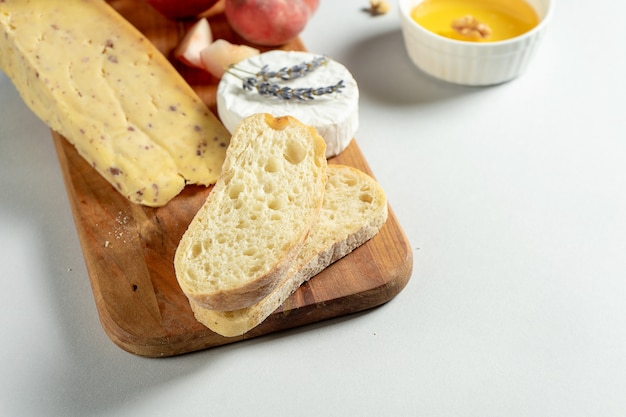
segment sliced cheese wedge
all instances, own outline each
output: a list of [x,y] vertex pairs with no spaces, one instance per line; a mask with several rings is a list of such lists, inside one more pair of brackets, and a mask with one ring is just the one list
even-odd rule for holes
[[219,175],[230,137],[229,133],[168,61],[153,44],[103,0],[1,0],[0,5],[0,67],[12,81],[31,110],[51,128],[67,138],[93,167],[130,201],[150,206],[162,206],[178,194],[187,183],[207,185],[214,183]]

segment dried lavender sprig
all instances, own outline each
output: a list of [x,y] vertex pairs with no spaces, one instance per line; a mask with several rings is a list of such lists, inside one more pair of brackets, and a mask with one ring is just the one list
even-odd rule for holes
[[291,67],[284,67],[276,71],[269,71],[269,65],[264,65],[260,71],[256,75],[265,81],[274,78],[278,78],[284,81],[302,77],[320,67],[328,62],[326,56],[318,56],[309,61],[294,65]]
[[228,71],[232,74],[230,70],[234,70],[252,75],[264,81],[274,78],[278,78],[285,81],[302,77],[320,67],[328,62],[327,58],[324,56],[314,57],[310,62],[303,62],[290,67],[284,67],[276,71],[270,71],[267,64],[262,67],[260,71],[254,72],[239,68],[235,65],[231,65]]
[[345,86],[342,80],[331,86],[311,88],[311,87],[294,88],[287,86],[281,86],[278,84],[265,81],[259,83],[255,77],[249,77],[243,80],[243,88],[246,90],[251,90],[256,89],[259,94],[263,96],[272,96],[282,100],[289,100],[296,99],[305,101],[308,100],[312,100],[317,96],[325,95],[335,93],[341,93],[341,91]]

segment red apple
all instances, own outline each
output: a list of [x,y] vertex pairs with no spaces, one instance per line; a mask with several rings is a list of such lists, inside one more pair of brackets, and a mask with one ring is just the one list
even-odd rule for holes
[[320,0],[225,0],[225,14],[228,21],[234,31],[247,41],[258,45],[269,46],[276,46],[281,45],[298,36],[314,13]]
[[149,4],[162,14],[171,19],[178,19],[196,17],[201,13],[211,8],[219,0],[146,0]]

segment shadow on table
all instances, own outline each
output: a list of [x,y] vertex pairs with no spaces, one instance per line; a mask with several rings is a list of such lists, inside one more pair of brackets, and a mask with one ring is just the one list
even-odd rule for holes
[[439,80],[423,72],[412,63],[406,52],[400,29],[364,39],[352,45],[346,46],[346,55],[341,62],[349,68],[358,83],[361,96],[371,100],[383,102],[388,105],[407,106],[425,104],[450,99],[484,90],[486,87],[472,87],[453,84]]

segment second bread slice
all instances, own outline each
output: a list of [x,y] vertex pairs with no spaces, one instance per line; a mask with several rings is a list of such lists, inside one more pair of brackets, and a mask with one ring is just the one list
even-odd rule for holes
[[185,295],[196,304],[212,310],[234,310],[247,307],[266,296],[280,283],[290,264],[300,250],[322,206],[326,177],[325,143],[315,130],[291,117],[275,118],[267,114],[257,114],[244,119],[233,134],[221,174],[207,200],[197,213],[182,238],[176,251],[174,263],[178,282]]
[[[388,213],[387,201],[382,187],[370,176],[352,167],[330,164],[327,169],[328,177],[323,207],[318,219],[302,249],[292,264],[282,283],[265,298],[252,306],[234,311],[217,311],[205,309],[190,300],[190,305],[197,320],[218,334],[228,337],[240,336],[261,323],[274,311],[302,284],[334,262],[345,256],[377,234],[387,219]],[[288,304],[283,311],[289,311]]]

